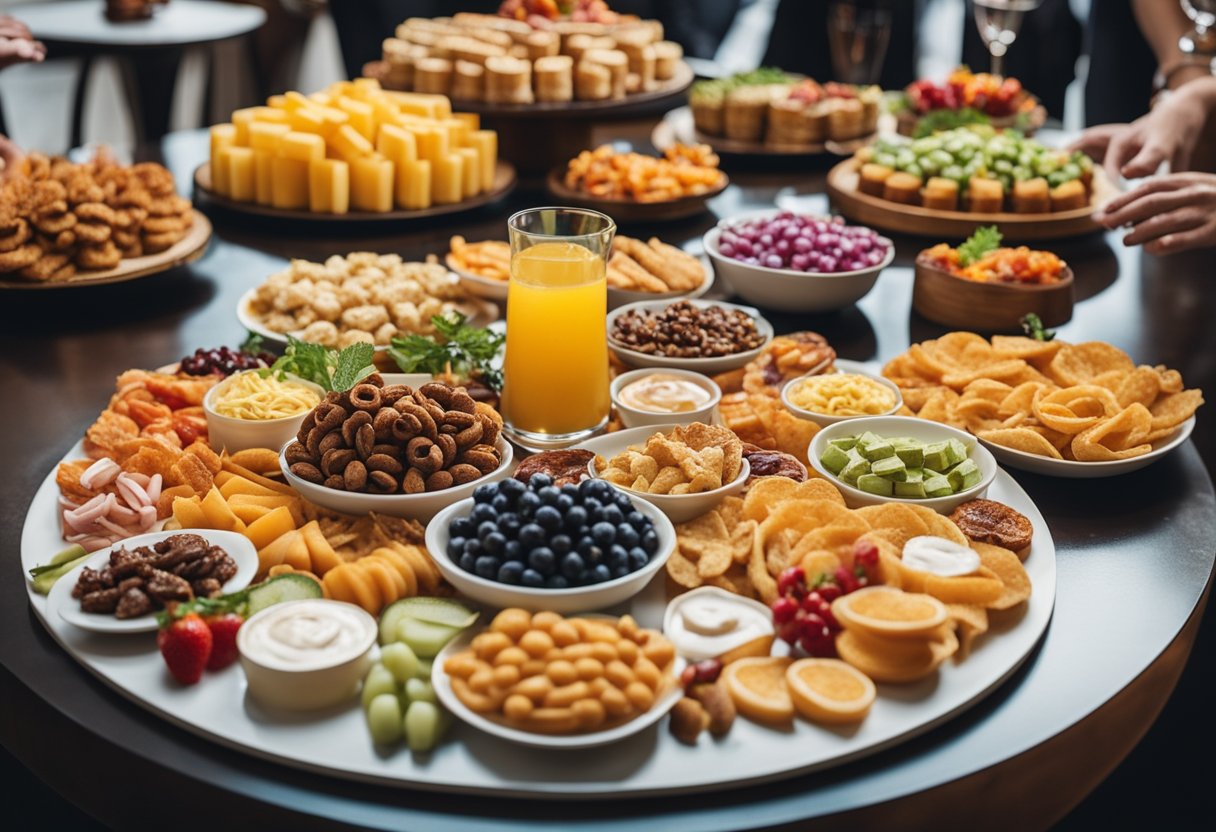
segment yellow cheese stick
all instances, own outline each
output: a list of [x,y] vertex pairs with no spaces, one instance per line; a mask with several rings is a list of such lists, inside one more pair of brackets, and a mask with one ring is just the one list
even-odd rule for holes
[[274,152],[269,150],[253,149],[254,160],[255,200],[259,205],[273,205],[273,162],[276,157]]
[[309,161],[278,156],[272,160],[272,206],[282,209],[306,209],[309,204]]
[[356,210],[375,212],[390,212],[393,206],[394,166],[392,162],[377,154],[358,158],[350,163],[350,206]]
[[480,130],[480,117],[478,113],[464,112],[456,112],[452,114],[452,118],[463,121],[467,126],[470,132]]
[[411,128],[415,134],[417,149],[417,157],[431,161],[434,167],[436,162],[450,154],[449,137],[447,131],[434,128]]
[[319,108],[311,106],[300,108],[290,112],[288,121],[293,131],[312,133],[320,135],[324,134],[326,130],[326,122],[324,116]]
[[415,134],[408,130],[401,127],[389,124],[382,124],[379,129],[376,147],[377,152],[396,164],[402,161],[411,161],[417,158],[417,145]]
[[350,166],[342,160],[316,159],[309,162],[309,211],[323,213],[344,214],[348,212],[350,199]]
[[256,192],[254,161],[254,151],[247,147],[233,147],[225,149],[229,165],[228,178],[229,197],[242,202],[251,202],[255,200]]
[[343,96],[337,99],[337,108],[348,115],[350,125],[365,138],[370,141],[374,141],[376,137],[375,122],[371,105],[366,102]]
[[483,187],[480,178],[481,174],[478,151],[474,148],[462,147],[455,151],[462,159],[462,196],[466,199],[473,197],[482,191]]
[[230,194],[230,177],[231,164],[230,159],[231,153],[235,148],[231,145],[219,147],[212,155],[211,173],[212,189],[216,192],[226,196]]
[[314,160],[324,159],[326,146],[325,141],[320,135],[293,131],[282,136],[278,144],[277,151],[279,156],[289,159],[301,160],[307,162]]
[[431,204],[431,179],[432,163],[427,160],[415,160],[400,163],[402,170],[396,181],[396,202],[400,207],[411,210],[427,209]]
[[458,153],[450,153],[432,163],[432,176],[431,191],[432,201],[437,204],[450,204],[460,202],[463,197],[463,159]]
[[330,144],[337,157],[351,163],[375,152],[370,141],[348,124],[338,128],[331,138]]
[[470,139],[471,145],[478,150],[481,169],[481,183],[484,190],[492,190],[496,176],[498,145],[496,132],[492,130],[477,130],[471,134]]
[[[277,150],[280,139],[292,130],[287,123],[282,123],[258,120],[248,125],[249,146],[256,150],[261,150],[273,152]],[[267,112],[281,112],[266,108]]]

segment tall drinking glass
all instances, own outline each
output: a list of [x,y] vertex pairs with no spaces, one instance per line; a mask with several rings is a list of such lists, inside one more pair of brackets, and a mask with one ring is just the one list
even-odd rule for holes
[[876,0],[834,0],[828,7],[828,37],[835,80],[848,84],[867,85],[878,83],[888,47],[892,25],[892,16],[889,3]]
[[1037,8],[1042,0],[973,0],[973,10],[978,31],[990,54],[991,61],[990,72],[994,75],[1002,75],[1004,57],[1016,39],[1019,32],[1024,14]]
[[546,207],[519,212],[508,219],[511,259],[507,306],[507,327],[501,407],[508,436],[526,448],[539,449],[561,447],[586,438],[607,423],[610,406],[606,328],[606,266],[615,229],[614,221],[599,212],[574,208]]
[[1216,0],[1180,0],[1183,11],[1193,23],[1192,28],[1179,39],[1179,50],[1197,61],[1201,59],[1209,64],[1211,71],[1216,72]]

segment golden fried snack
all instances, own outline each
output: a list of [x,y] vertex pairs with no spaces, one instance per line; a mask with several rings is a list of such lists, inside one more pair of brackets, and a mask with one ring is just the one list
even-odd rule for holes
[[26,243],[30,238],[32,233],[28,222],[22,218],[14,218],[0,233],[0,253],[12,251]]
[[80,268],[102,270],[116,268],[121,260],[121,253],[112,241],[108,240],[99,246],[84,246],[77,252],[75,262]]
[[71,265],[71,258],[63,254],[45,254],[33,263],[20,270],[19,274],[24,278],[39,282],[47,282],[54,278],[65,265]]
[[42,256],[42,250],[38,245],[26,244],[12,250],[0,253],[0,273],[17,271],[31,265]]

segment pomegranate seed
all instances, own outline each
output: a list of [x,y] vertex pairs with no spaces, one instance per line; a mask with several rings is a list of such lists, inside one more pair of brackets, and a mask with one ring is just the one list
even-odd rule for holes
[[812,637],[825,631],[827,627],[825,620],[817,614],[811,613],[801,622],[800,631],[803,638]]
[[840,587],[835,584],[830,582],[821,584],[817,587],[816,591],[824,601],[830,603],[842,595]]
[[836,582],[840,587],[843,594],[847,594],[852,592],[859,588],[860,584],[856,576],[849,570],[845,567],[841,566],[835,571],[834,576]]
[[799,604],[795,599],[788,597],[780,597],[773,602],[771,607],[774,623],[780,625],[793,620],[799,608]]
[[873,542],[867,541],[860,541],[855,545],[854,552],[854,556],[855,562],[866,568],[872,567],[877,565],[879,558],[879,552],[877,547]]
[[795,644],[798,640],[801,634],[801,625],[799,621],[795,620],[791,620],[777,627],[777,634],[780,639],[790,644]]
[[794,595],[801,597],[806,591],[806,579],[804,570],[798,566],[786,568],[778,578],[778,594],[783,595]]

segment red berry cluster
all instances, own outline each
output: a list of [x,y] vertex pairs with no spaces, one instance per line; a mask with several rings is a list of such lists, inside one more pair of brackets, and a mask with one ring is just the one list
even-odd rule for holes
[[870,584],[878,562],[878,548],[870,541],[859,541],[854,548],[854,569],[841,566],[832,573],[822,573],[809,585],[803,568],[795,565],[783,571],[778,580],[779,597],[770,605],[778,637],[814,657],[836,657],[835,637],[842,629],[831,612],[831,604],[837,598]]

